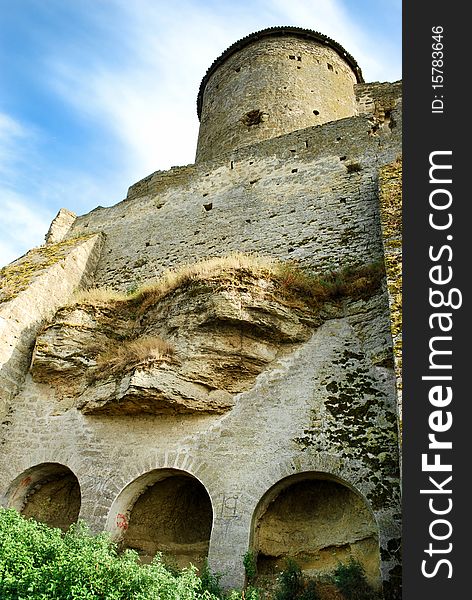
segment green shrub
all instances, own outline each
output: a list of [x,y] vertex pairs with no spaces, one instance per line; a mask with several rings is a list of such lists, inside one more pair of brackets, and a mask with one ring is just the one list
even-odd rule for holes
[[238,590],[234,590],[230,591],[226,597],[227,600],[261,600],[260,589],[249,586],[245,591]]
[[300,567],[295,561],[288,559],[286,569],[280,575],[278,579],[278,586],[275,592],[274,600],[318,600],[315,582],[304,576]]
[[243,563],[246,575],[248,582],[252,582],[256,576],[257,570],[256,557],[254,551],[248,550],[243,557]]
[[201,586],[202,590],[206,591],[214,597],[219,599],[223,599],[224,597],[223,591],[221,587],[220,582],[222,575],[221,573],[212,573],[206,560],[200,572]]
[[350,562],[346,564],[340,563],[336,568],[333,574],[333,579],[335,584],[347,600],[378,600],[378,595],[367,582],[365,572],[362,565],[357,561],[351,558]]
[[5,600],[218,600],[218,596],[205,589],[202,582],[193,569],[185,569],[179,574],[171,573],[157,556],[151,565],[139,565],[137,553],[129,550],[119,554],[116,544],[112,543],[106,534],[92,536],[83,522],[73,526],[64,534],[59,530],[34,521],[25,519],[15,511],[0,509],[0,599]]

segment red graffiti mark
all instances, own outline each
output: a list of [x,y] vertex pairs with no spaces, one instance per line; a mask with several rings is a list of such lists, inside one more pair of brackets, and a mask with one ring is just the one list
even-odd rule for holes
[[22,486],[26,486],[30,484],[32,480],[33,479],[29,476],[28,476],[22,480],[20,484]]
[[117,527],[121,529],[126,530],[128,529],[128,524],[127,519],[125,515],[121,513],[118,513],[116,517],[116,523]]

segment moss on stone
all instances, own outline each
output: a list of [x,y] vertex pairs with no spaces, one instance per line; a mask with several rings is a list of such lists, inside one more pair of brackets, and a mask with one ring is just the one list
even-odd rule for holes
[[310,426],[304,430],[304,435],[294,440],[302,451],[309,449],[318,450],[328,441],[330,447],[341,456],[350,460],[357,459],[367,467],[372,488],[368,498],[374,511],[386,507],[394,500],[398,491],[398,464],[397,459],[398,445],[395,413],[387,406],[384,392],[376,387],[377,383],[364,364],[365,355],[346,348],[334,363],[342,367],[345,376],[341,379],[329,379],[325,383],[327,393],[325,404],[327,415],[323,426],[324,440],[319,439],[321,427],[319,412],[313,411]]
[[44,245],[33,249],[12,263],[4,267],[0,271],[0,303],[6,302],[12,299],[27,288],[38,275],[49,267],[64,259],[70,250],[81,242],[93,236],[85,235],[79,237],[73,238],[53,244]]
[[400,155],[397,160],[381,168],[379,174],[379,189],[380,211],[383,241],[385,253],[385,263],[391,315],[391,329],[394,345],[395,367],[398,391],[402,389],[401,375],[402,361],[402,346],[401,342],[402,328],[402,253],[401,249],[402,231],[402,160]]

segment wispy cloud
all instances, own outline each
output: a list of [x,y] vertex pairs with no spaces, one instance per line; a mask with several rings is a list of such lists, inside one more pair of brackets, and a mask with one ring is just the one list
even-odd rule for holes
[[50,223],[60,206],[74,206],[81,202],[86,207],[92,207],[98,203],[111,204],[120,199],[119,192],[111,179],[98,180],[68,165],[50,165],[42,152],[48,138],[40,129],[21,122],[4,112],[0,112],[0,266],[10,262],[31,248],[42,244]]
[[[62,205],[81,214],[99,205],[109,205],[121,200],[129,185],[153,171],[193,162],[198,130],[196,97],[200,81],[209,65],[230,44],[253,31],[275,25],[289,24],[315,29],[336,39],[359,61],[367,80],[391,80],[399,77],[399,54],[368,24],[363,25],[354,0],[242,0],[238,3],[213,0],[182,0],[177,3],[166,3],[153,0],[107,0],[103,2],[84,0],[79,3],[64,3],[60,0],[50,0],[45,4],[31,0],[33,6],[45,17],[40,28],[30,24],[33,40],[30,77],[41,87],[42,94],[53,101],[81,132],[81,140],[75,138],[66,126],[59,133],[53,114],[49,118],[56,126],[53,134],[45,123],[33,125],[9,114],[0,113],[0,165],[2,204],[2,263],[31,246],[40,243],[49,222]],[[378,0],[388,10],[399,10],[400,0]],[[72,156],[61,156],[61,147],[67,148]],[[62,147],[51,138],[60,134]]]
[[16,174],[16,170],[15,166],[21,158],[22,153],[22,149],[28,142],[28,133],[26,129],[20,122],[4,112],[0,112],[0,175],[4,181]]
[[27,247],[38,243],[44,233],[44,229],[47,223],[45,212],[40,206],[29,203],[26,198],[11,189],[19,174],[20,167],[25,165],[25,150],[30,147],[31,136],[24,125],[3,111],[0,115],[0,205],[1,209],[0,230],[0,264],[8,263],[20,254]]
[[42,243],[50,219],[48,212],[37,205],[29,203],[27,198],[19,194],[0,188],[1,208],[0,235],[0,252],[1,264],[7,264],[19,256],[26,250]]
[[193,162],[198,126],[195,111],[195,99],[201,77],[216,56],[238,38],[260,28],[278,24],[294,24],[319,30],[340,41],[357,59],[370,79],[388,79],[395,67],[389,67],[390,59],[377,47],[373,48],[372,32],[361,28],[342,3],[336,0],[292,0],[289,4],[284,0],[261,0],[253,11],[243,2],[236,11],[223,2],[216,11],[211,5],[190,0],[179,3],[179,10],[162,10],[162,4],[147,0],[137,0],[131,3],[120,0],[112,0],[112,9],[103,23],[104,15],[100,12],[97,16],[98,26],[118,30],[122,54],[127,58],[114,65],[107,64],[93,46],[89,46],[90,54],[75,61],[55,53],[50,58],[48,70],[51,76],[51,85],[77,110],[107,127],[122,143],[121,152],[128,152],[128,173],[143,176],[153,170]]

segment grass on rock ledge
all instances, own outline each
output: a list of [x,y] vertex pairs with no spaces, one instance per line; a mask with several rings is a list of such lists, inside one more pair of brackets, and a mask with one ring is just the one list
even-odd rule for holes
[[[135,319],[177,291],[192,290],[196,293],[202,285],[207,289],[245,289],[250,288],[270,301],[275,301],[295,310],[308,311],[315,315],[326,302],[334,302],[347,298],[353,299],[368,298],[378,290],[384,275],[383,263],[352,267],[315,276],[294,264],[250,254],[235,253],[218,258],[212,258],[165,271],[161,277],[127,294],[107,288],[96,288],[76,295],[73,305],[81,305],[111,308],[114,313],[129,312]],[[95,380],[131,370],[136,367],[175,359],[173,346],[156,335],[125,339],[110,339],[107,344],[88,348],[88,352],[94,357],[96,364],[91,377]]]
[[161,277],[128,294],[116,291],[109,288],[96,288],[78,294],[74,300],[76,304],[98,305],[103,304],[135,303],[141,314],[167,296],[178,290],[182,290],[198,283],[237,285],[247,279],[258,280],[265,283],[268,292],[281,302],[299,306],[301,302],[312,308],[318,308],[325,302],[349,297],[353,299],[368,298],[377,291],[385,274],[383,263],[375,263],[358,267],[348,267],[339,271],[331,271],[322,275],[316,275],[304,270],[295,264],[250,254],[235,253],[222,257],[206,259],[198,262],[165,271]]
[[111,340],[108,348],[104,350],[97,348],[96,365],[93,378],[97,379],[115,375],[134,369],[135,367],[170,360],[174,353],[174,349],[172,345],[158,336],[146,336],[133,339],[116,341],[112,342]]

